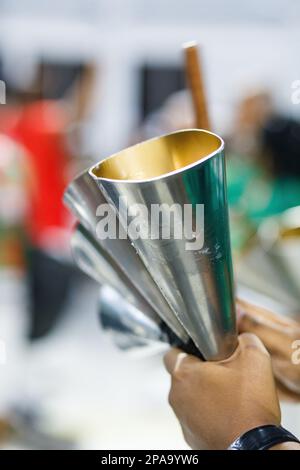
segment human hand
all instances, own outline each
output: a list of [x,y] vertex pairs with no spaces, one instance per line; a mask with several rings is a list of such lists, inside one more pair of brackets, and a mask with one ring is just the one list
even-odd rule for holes
[[278,315],[267,310],[244,301],[238,299],[237,303],[238,321],[238,328],[240,333],[247,332],[256,334],[261,340],[271,355],[274,373],[276,378],[279,383],[278,390],[281,398],[294,401],[300,400],[300,323],[288,318]]
[[166,368],[171,375],[171,388],[169,396],[169,401],[181,425],[186,442],[194,449],[209,449],[214,450],[225,449],[240,435],[253,428],[267,424],[280,425],[281,415],[271,363],[270,356],[261,342],[254,334],[241,334],[239,338],[239,344],[235,352],[229,359],[218,362],[204,362],[194,356],[188,355],[177,349],[172,349],[166,354],[164,359]]

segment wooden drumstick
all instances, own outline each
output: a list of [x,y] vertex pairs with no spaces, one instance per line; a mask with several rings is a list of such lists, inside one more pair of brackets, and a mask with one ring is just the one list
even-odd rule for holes
[[201,62],[199,58],[198,47],[195,41],[186,43],[183,45],[185,56],[185,67],[188,84],[191,92],[193,105],[195,114],[196,127],[201,129],[210,130],[210,123],[203,80]]

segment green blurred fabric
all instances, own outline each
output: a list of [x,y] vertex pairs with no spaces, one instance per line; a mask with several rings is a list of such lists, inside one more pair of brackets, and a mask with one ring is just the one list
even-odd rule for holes
[[226,162],[228,193],[230,212],[231,238],[233,249],[238,251],[243,248],[247,241],[256,230],[260,223],[267,217],[282,213],[285,210],[300,204],[300,180],[297,178],[273,178],[261,167],[242,156],[238,155],[231,155]]

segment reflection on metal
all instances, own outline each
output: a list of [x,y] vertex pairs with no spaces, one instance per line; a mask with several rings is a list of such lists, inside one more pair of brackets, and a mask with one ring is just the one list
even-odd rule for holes
[[117,211],[121,224],[126,227],[127,215],[119,204],[119,198],[124,197],[131,204],[142,204],[151,213],[151,204],[178,204],[182,207],[186,204],[192,205],[194,218],[197,204],[204,204],[204,245],[201,249],[186,251],[186,239],[131,239],[134,247],[174,313],[183,325],[206,359],[223,359],[232,354],[237,344],[231,252],[229,237],[223,140],[208,131],[194,130],[184,130],[145,142],[125,150],[103,161],[90,170],[90,174],[95,180],[100,190]]
[[135,291],[133,286],[129,283],[127,279],[114,263],[101,246],[82,225],[78,225],[71,240],[73,256],[77,265],[87,274],[101,284],[107,284],[111,286],[118,292],[129,302],[138,309],[144,312],[150,318],[160,321],[160,317],[156,313],[145,301],[143,297],[139,293]]
[[[165,321],[162,315],[158,315],[156,312],[140,293],[135,288],[124,274],[109,256],[95,238],[82,225],[78,225],[74,232],[71,240],[73,256],[76,263],[80,268],[84,272],[102,285],[108,285],[119,295],[122,300],[119,304],[120,312],[126,303],[128,312],[139,312],[139,315],[145,317],[159,328],[162,335],[168,338],[169,344],[179,347],[188,353],[197,355],[202,357],[197,349],[187,334],[185,332],[184,337],[178,335],[175,328],[171,328]],[[136,316],[136,322],[138,317]]]
[[106,203],[105,199],[98,189],[95,183],[89,174],[85,171],[78,176],[67,188],[64,194],[64,202],[75,216],[93,235],[96,233],[97,217],[97,209],[100,204]]
[[111,333],[115,342],[120,349],[129,350],[143,348],[147,347],[148,352],[156,351],[158,347],[161,347],[161,343],[169,344],[169,340],[167,334],[162,331],[160,323],[148,317],[131,304],[125,301],[123,297],[115,290],[106,284],[101,288],[100,295],[100,319],[103,329]]
[[[64,198],[65,203],[84,226],[86,230],[82,227],[73,241],[73,245],[77,243],[76,238],[82,238],[82,232],[85,238],[89,239],[90,243],[98,253],[106,259],[106,264],[111,265],[111,268],[117,272],[117,278],[121,278],[123,283],[131,293],[132,298],[133,296],[143,297],[145,301],[167,324],[182,341],[184,343],[189,342],[188,334],[174,315],[140,259],[137,255],[128,238],[122,239],[99,239],[96,232],[98,219],[96,215],[98,205],[107,204],[107,202],[88,172],[84,172],[79,176],[70,184],[65,193]],[[100,261],[97,268],[96,263],[91,260],[90,264],[94,264],[94,271],[99,276],[99,271],[103,272]],[[77,254],[77,258],[82,263],[81,257]],[[117,222],[117,234],[119,230],[118,221]],[[86,244],[85,240],[82,240],[83,244]]]

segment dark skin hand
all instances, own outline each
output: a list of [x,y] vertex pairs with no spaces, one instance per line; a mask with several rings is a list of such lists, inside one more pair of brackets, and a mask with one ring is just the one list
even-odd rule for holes
[[[171,376],[171,388],[169,396],[169,401],[180,423],[186,441],[194,449],[208,449],[212,450],[225,449],[240,435],[255,427],[269,424],[279,425],[281,421],[281,414],[272,367],[270,356],[263,344],[254,334],[241,334],[239,338],[239,344],[237,349],[231,357],[224,361],[216,362],[204,362],[194,356],[188,355],[177,349],[169,350],[164,359],[166,368]],[[275,448],[282,449],[287,448],[300,449],[298,444],[283,443]]]

